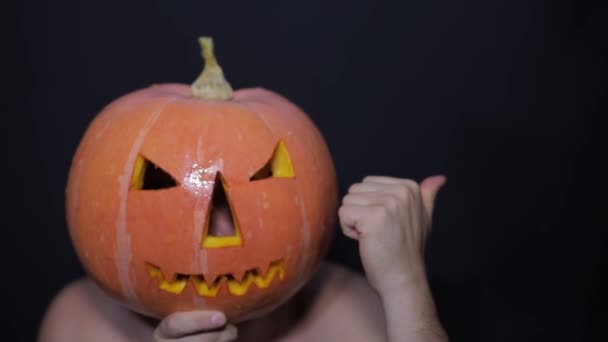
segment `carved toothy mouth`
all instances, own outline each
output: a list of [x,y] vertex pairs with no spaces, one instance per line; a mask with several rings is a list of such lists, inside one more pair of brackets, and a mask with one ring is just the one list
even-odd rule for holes
[[171,278],[166,278],[159,267],[146,262],[146,267],[151,278],[158,279],[159,288],[164,291],[175,294],[179,294],[186,288],[189,279],[190,280],[197,294],[206,297],[215,297],[218,293],[223,283],[225,283],[229,293],[236,296],[241,296],[247,293],[251,285],[254,284],[260,289],[267,288],[277,277],[281,280],[284,278],[285,272],[283,260],[278,260],[270,263],[267,271],[264,276],[258,268],[249,270],[244,273],[240,280],[231,273],[224,274],[217,276],[213,282],[208,283],[203,275],[190,275],[177,273]]

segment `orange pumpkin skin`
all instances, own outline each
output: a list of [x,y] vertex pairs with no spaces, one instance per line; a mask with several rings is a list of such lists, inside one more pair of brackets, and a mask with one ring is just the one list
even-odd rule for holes
[[[163,84],[136,91],[114,101],[98,114],[85,132],[73,158],[66,190],[66,210],[69,232],[76,252],[85,270],[102,289],[129,308],[145,315],[161,318],[173,312],[201,309],[216,309],[225,312],[230,322],[239,322],[263,315],[285,302],[310,279],[322,260],[333,235],[337,206],[337,186],[334,165],[322,135],[306,114],[288,100],[273,92],[259,88],[238,90],[230,101],[203,100],[192,97],[189,86],[180,84]],[[215,296],[202,296],[197,293],[190,278],[181,294],[171,293],[159,288],[159,279],[151,276],[146,265],[157,265],[167,279],[175,274],[201,275],[210,280],[230,273],[238,280],[250,269],[266,274],[269,263],[280,260],[285,268],[282,280],[277,276],[265,289],[252,284],[243,295],[230,294],[224,280]],[[201,244],[217,171],[221,173],[228,198],[242,234],[242,246],[204,248]],[[179,186],[161,190],[131,191],[130,184],[136,158],[140,153],[179,181]],[[272,178],[250,181],[250,177],[268,161],[279,140],[287,147],[295,173],[295,178]]]

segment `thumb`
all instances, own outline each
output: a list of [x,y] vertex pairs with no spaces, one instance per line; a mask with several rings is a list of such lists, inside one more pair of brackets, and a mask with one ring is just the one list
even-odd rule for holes
[[445,176],[441,175],[428,177],[421,182],[420,187],[421,194],[423,203],[427,213],[429,217],[432,217],[433,209],[436,196],[439,191],[447,180]]

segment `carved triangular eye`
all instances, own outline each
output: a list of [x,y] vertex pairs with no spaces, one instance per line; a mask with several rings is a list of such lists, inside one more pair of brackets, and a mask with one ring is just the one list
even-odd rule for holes
[[136,159],[130,185],[130,190],[156,190],[169,188],[177,186],[178,182],[169,174],[151,161],[140,154]]
[[289,153],[286,146],[283,141],[279,141],[270,160],[249,179],[253,181],[272,177],[279,178],[295,178],[295,173]]

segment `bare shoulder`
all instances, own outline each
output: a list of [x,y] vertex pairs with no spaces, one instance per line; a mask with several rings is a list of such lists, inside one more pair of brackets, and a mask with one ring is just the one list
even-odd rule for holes
[[151,336],[150,328],[134,314],[121,306],[100,290],[90,279],[82,278],[67,285],[53,298],[43,318],[39,331],[38,342],[71,341],[129,341],[142,340],[141,336]]
[[358,273],[343,266],[333,263],[325,263],[315,280],[318,291],[303,328],[305,335],[313,340],[340,340],[373,342],[386,340],[385,320],[381,301],[376,291],[372,288],[364,277]]
[[[364,276],[344,266],[334,263],[326,262],[320,273],[321,280],[319,280],[322,290],[320,293],[320,303],[330,303],[334,305],[338,304],[345,305],[356,309],[360,308],[362,304],[367,304],[376,309],[382,310],[378,294],[369,284]],[[362,312],[368,312],[367,309]]]

